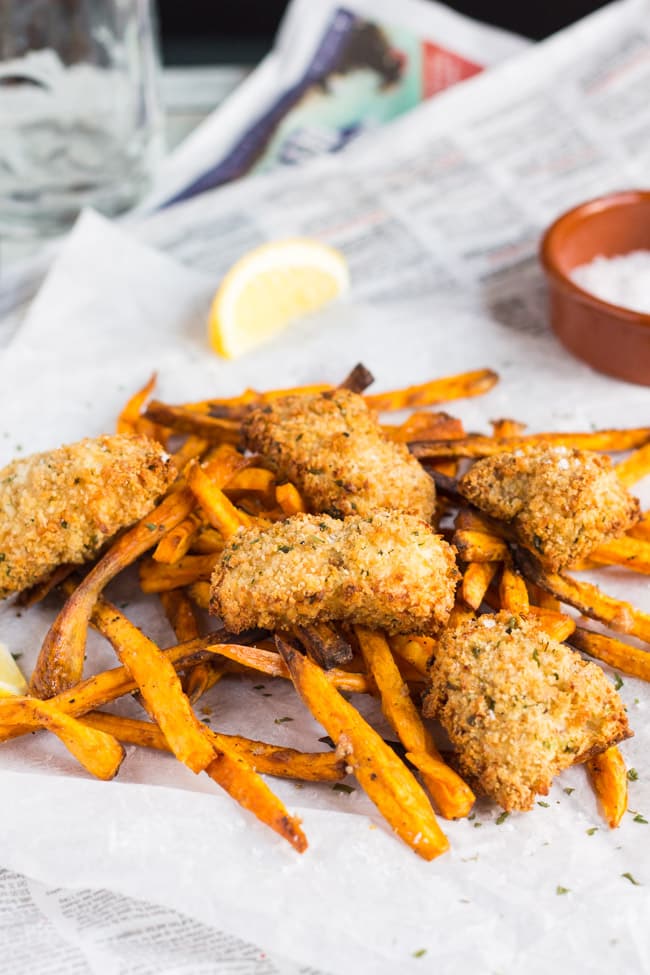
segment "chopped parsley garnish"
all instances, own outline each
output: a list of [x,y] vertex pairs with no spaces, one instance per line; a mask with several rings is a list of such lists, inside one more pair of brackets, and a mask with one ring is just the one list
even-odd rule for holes
[[620,675],[616,672],[615,677],[614,686],[617,691],[623,686],[624,682]]
[[591,827],[586,830],[586,834],[590,836],[594,835],[598,830],[598,827]]
[[648,821],[639,813],[638,813],[634,816],[633,820],[634,822],[644,824],[648,824]]
[[564,895],[570,892],[570,889],[559,885],[556,888],[556,895]]
[[540,799],[537,803],[537,805],[545,808],[549,808],[549,803],[541,800]]
[[576,790],[572,787],[565,787],[563,791],[568,795],[570,795]]
[[496,821],[496,825],[500,825],[504,823],[509,816],[509,812],[505,811],[504,811],[497,817]]
[[639,777],[638,773],[636,769],[632,767],[632,768],[628,769],[627,773],[627,777],[629,781],[637,781]]
[[284,723],[293,721],[293,718],[292,718],[288,716],[284,716],[284,717],[274,719],[274,723],[277,724],[282,724]]
[[350,794],[355,791],[354,787],[348,785],[344,783],[336,783],[332,786],[332,790],[337,792],[341,792],[346,794]]
[[632,884],[636,886],[641,886],[642,884],[634,878],[630,872],[625,872],[621,874],[621,877],[626,879]]
[[417,950],[412,953],[412,957],[416,958],[420,958],[427,954],[427,949],[422,948]]

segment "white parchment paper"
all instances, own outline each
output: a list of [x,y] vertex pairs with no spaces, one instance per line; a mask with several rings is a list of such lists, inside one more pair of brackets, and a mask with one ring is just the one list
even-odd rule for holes
[[[93,782],[50,735],[38,734],[1,746],[0,864],[50,885],[109,889],[176,909],[302,963],[333,973],[455,972],[507,973],[649,971],[650,827],[628,814],[619,831],[607,830],[580,767],[561,775],[542,807],[497,824],[499,809],[481,802],[474,820],[445,824],[453,852],[427,865],[393,836],[358,788],[348,796],[323,785],[302,787],[274,780],[272,785],[302,820],[311,845],[302,858],[240,809],[205,777],[196,777],[168,756],[130,749],[117,782]],[[646,424],[650,418],[650,391],[598,376],[568,357],[550,336],[528,337],[492,322],[476,304],[426,302],[369,308],[352,298],[302,323],[241,362],[223,362],[210,353],[204,337],[205,314],[215,283],[144,247],[93,214],[84,215],[40,293],[23,328],[0,359],[0,461],[112,429],[123,400],[157,368],[160,396],[170,402],[238,392],[246,385],[265,387],[339,379],[360,359],[376,373],[378,390],[479,366],[496,367],[503,379],[488,396],[450,406],[473,429],[486,429],[488,419],[510,414],[538,429]],[[286,682],[261,679],[256,683],[230,681],[217,685],[205,700],[213,727],[315,750],[324,732],[306,713]],[[637,736],[621,748],[640,778],[631,784],[630,808],[650,820],[649,692],[641,683],[626,677],[621,691]],[[0,632],[28,673],[57,606],[55,600],[21,615],[10,602],[0,608]],[[127,613],[164,645],[174,641],[154,602],[135,597],[128,575],[110,591]],[[648,581],[608,569],[600,575],[605,588],[650,609]],[[89,672],[114,664],[111,650],[96,637],[89,644]],[[126,713],[137,713],[133,702],[121,702]]]

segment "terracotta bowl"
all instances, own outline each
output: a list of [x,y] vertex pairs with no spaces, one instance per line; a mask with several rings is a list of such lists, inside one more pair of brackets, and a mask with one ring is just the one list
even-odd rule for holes
[[560,216],[548,229],[541,243],[540,258],[549,282],[551,327],[568,350],[598,371],[638,384],[650,385],[650,315],[629,310],[607,302],[586,291],[571,280],[570,273],[576,267],[600,255],[607,257],[622,255],[634,250],[650,250],[650,191],[631,190],[608,195],[583,203]]

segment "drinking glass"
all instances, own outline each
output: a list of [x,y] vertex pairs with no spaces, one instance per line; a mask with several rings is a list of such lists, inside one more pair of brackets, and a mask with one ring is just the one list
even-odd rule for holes
[[153,0],[0,0],[0,236],[14,238],[55,235],[67,229],[83,206],[90,205],[110,216],[131,207],[147,188],[162,151],[163,137],[162,114],[158,88],[158,45]]

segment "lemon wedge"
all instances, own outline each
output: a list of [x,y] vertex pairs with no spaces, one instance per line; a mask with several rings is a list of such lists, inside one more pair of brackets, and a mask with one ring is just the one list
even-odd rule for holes
[[264,342],[301,316],[319,309],[346,291],[349,286],[349,272],[345,258],[339,251],[318,241],[305,238],[294,238],[272,242],[249,252],[228,271],[213,301],[209,318],[209,339],[214,351],[227,358],[235,358]]
[[27,683],[16,662],[9,651],[5,644],[0,643],[0,697],[15,696],[27,694]]

